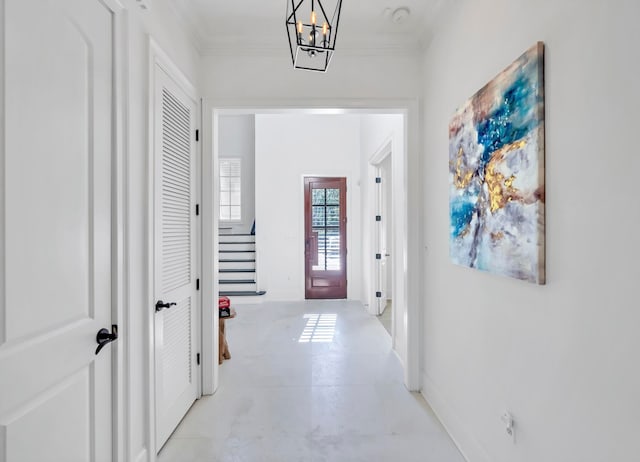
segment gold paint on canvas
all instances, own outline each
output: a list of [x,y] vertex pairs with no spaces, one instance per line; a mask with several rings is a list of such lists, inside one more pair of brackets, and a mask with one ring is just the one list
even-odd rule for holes
[[513,187],[513,183],[517,177],[513,175],[507,179],[497,170],[498,166],[508,154],[523,148],[526,144],[525,140],[521,139],[513,143],[506,145],[493,153],[485,169],[485,182],[487,186],[489,194],[490,211],[493,213],[502,208],[509,202],[514,199],[519,199],[518,190]]
[[465,189],[470,183],[473,176],[473,171],[467,171],[463,173],[462,168],[462,164],[464,152],[461,146],[458,152],[455,169],[455,174],[454,183],[457,189]]

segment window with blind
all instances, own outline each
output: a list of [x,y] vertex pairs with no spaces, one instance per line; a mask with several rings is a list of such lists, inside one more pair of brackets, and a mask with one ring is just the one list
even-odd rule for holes
[[220,222],[237,222],[241,221],[241,158],[226,158],[219,161],[220,170]]

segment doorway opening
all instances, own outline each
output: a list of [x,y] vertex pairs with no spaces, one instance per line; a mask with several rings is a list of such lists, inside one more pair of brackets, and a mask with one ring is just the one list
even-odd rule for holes
[[[264,301],[304,300],[305,296],[305,235],[303,197],[305,177],[322,178],[346,178],[349,191],[347,198],[350,211],[346,230],[350,246],[345,258],[348,284],[347,298],[361,301],[369,313],[374,314],[375,287],[372,282],[375,254],[370,253],[374,240],[369,222],[374,220],[374,166],[370,164],[370,156],[386,137],[380,135],[392,118],[395,124],[391,129],[396,156],[392,156],[393,200],[393,246],[389,243],[389,259],[394,260],[388,292],[393,294],[393,307],[402,307],[404,320],[397,327],[396,350],[405,368],[405,385],[411,390],[419,390],[418,336],[419,314],[416,303],[410,303],[410,297],[419,292],[417,286],[411,289],[408,273],[419,270],[418,255],[408,256],[408,247],[419,248],[409,240],[419,238],[419,219],[409,215],[414,193],[408,185],[410,151],[417,161],[417,105],[414,101],[369,103],[343,101],[329,107],[313,107],[318,102],[303,102],[293,107],[281,108],[281,101],[270,104],[225,103],[210,101],[205,103],[204,124],[213,128],[210,133],[205,132],[203,164],[203,298],[217,300],[219,284],[218,274],[219,224],[219,158],[224,156],[220,146],[221,130],[220,119],[232,115],[251,115],[255,117],[255,199],[257,270],[260,275],[260,289],[268,291]],[[203,394],[213,393],[218,386],[217,343],[217,309],[203,311]],[[305,128],[312,127],[315,133],[326,133],[327,125],[340,125],[350,138],[338,145],[326,145],[341,136],[329,136],[321,143],[308,143],[313,136],[301,141]],[[349,152],[335,153],[347,145]],[[347,169],[342,163],[346,158],[350,163]],[[292,132],[297,138],[290,140]]]

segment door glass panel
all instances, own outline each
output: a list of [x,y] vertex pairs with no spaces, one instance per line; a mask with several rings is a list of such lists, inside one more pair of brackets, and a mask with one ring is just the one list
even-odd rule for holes
[[337,227],[340,225],[339,220],[340,215],[339,212],[339,206],[326,206],[326,226]]
[[341,269],[340,249],[340,230],[336,228],[332,229],[326,229],[326,251],[325,249],[326,256],[326,270],[336,270],[336,271]]
[[327,189],[326,192],[326,204],[329,205],[339,205],[339,189]]
[[341,268],[340,245],[340,233],[339,229],[332,229],[329,228],[317,230],[318,236],[318,257],[317,264],[311,268],[315,271],[339,271]]
[[325,235],[325,230],[322,228],[318,229],[314,228],[314,232],[317,233],[317,263],[312,266],[312,270],[317,271],[321,271],[326,269],[326,257],[325,246],[326,242]]
[[325,206],[313,206],[312,213],[312,226],[315,230],[316,227],[324,227],[325,223]]
[[324,205],[325,203],[325,190],[323,189],[312,189],[312,205]]

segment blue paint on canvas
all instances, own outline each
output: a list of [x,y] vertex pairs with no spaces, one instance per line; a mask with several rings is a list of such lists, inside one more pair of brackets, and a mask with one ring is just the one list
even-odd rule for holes
[[464,197],[452,202],[450,210],[451,220],[451,233],[452,237],[457,237],[469,226],[475,210],[475,204]]
[[535,84],[530,80],[534,77],[523,73],[504,92],[502,96],[502,103],[485,119],[480,121],[476,126],[478,137],[478,144],[484,147],[482,159],[483,165],[489,161],[491,154],[505,146],[521,139],[538,125],[539,121],[536,117],[532,116],[532,112],[529,108],[535,105]]

